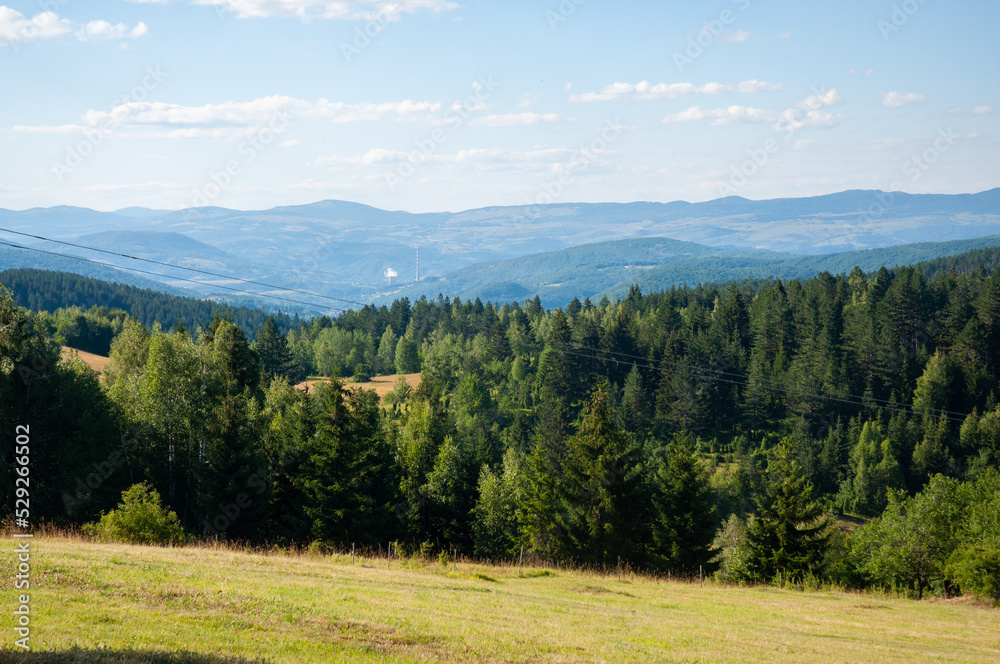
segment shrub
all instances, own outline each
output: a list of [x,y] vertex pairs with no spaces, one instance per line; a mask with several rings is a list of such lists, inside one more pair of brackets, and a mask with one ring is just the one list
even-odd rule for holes
[[181,543],[185,540],[184,532],[178,520],[176,513],[163,507],[159,493],[143,483],[134,485],[123,492],[122,501],[116,509],[103,514],[99,522],[86,524],[83,528],[85,532],[105,541],[117,541],[135,544],[156,544]]
[[353,379],[355,383],[363,383],[371,381],[372,374],[371,367],[367,364],[363,363],[357,363],[355,366]]
[[992,599],[995,605],[1000,606],[1000,545],[996,543],[982,544],[968,546],[958,550],[950,558],[947,571],[959,585],[963,591],[979,596]]

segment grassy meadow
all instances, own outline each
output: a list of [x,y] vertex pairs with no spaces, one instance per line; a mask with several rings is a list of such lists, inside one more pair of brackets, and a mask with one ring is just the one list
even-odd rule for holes
[[199,547],[165,548],[93,543],[67,537],[36,537],[32,545],[32,653],[12,652],[12,615],[16,597],[11,577],[3,583],[4,633],[0,662],[48,663],[63,662],[186,662],[212,664],[243,662],[667,662],[1000,662],[1000,611],[964,600],[910,600],[876,595],[733,587],[559,570],[508,567],[395,560],[358,558],[352,566],[351,556],[268,555]]

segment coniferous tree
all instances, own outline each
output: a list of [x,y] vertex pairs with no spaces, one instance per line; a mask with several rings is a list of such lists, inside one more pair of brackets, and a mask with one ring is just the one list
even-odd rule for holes
[[562,481],[558,494],[561,506],[555,517],[564,537],[558,546],[564,557],[586,564],[608,565],[615,564],[619,558],[633,563],[640,562],[644,554],[643,515],[649,503],[645,487],[644,469],[639,447],[632,438],[622,430],[609,403],[608,386],[602,383],[595,391],[586,404],[578,433],[567,440],[567,453]]
[[889,492],[905,488],[905,481],[898,459],[898,452],[890,436],[886,435],[882,426],[878,421],[864,423],[856,444],[850,453],[850,474],[841,487],[841,500],[849,509],[865,514],[874,515],[880,513],[887,503]]
[[560,492],[566,459],[567,449],[564,400],[557,398],[540,411],[534,437],[534,447],[526,462],[526,486],[523,500],[519,507],[519,518],[522,540],[528,547],[544,556],[559,556],[565,535],[556,516],[562,508]]
[[661,569],[685,570],[690,573],[702,566],[707,568],[714,553],[711,548],[717,524],[715,504],[704,469],[699,464],[691,434],[678,434],[673,437],[665,452],[665,458],[661,461],[652,478],[653,512],[651,558],[654,564]]
[[302,377],[296,375],[293,358],[289,348],[287,339],[279,330],[273,318],[269,318],[258,331],[254,347],[260,358],[261,371],[265,384],[277,377],[282,377],[292,381]]
[[756,500],[756,512],[747,527],[747,571],[762,579],[772,579],[781,574],[786,578],[800,578],[810,573],[817,574],[821,573],[829,536],[829,523],[819,502],[814,499],[812,486],[784,441],[772,455],[769,466],[771,482]]
[[352,543],[373,545],[393,534],[394,476],[392,468],[392,452],[385,439],[381,424],[381,415],[374,392],[365,390],[347,391],[338,381],[319,384],[311,403],[312,433],[305,441],[293,482],[303,497],[305,513],[310,521],[309,537],[346,546]]

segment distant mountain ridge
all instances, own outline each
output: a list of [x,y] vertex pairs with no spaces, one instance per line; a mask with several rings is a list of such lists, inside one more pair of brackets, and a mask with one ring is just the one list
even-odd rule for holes
[[538,294],[546,306],[563,306],[574,298],[623,297],[633,283],[646,292],[668,289],[673,286],[768,278],[807,278],[824,271],[835,274],[848,272],[856,266],[867,272],[885,266],[890,268],[959,254],[981,248],[1000,247],[1000,234],[983,238],[937,243],[917,243],[877,249],[821,255],[801,255],[764,251],[747,251],[720,249],[663,238],[650,238],[600,243],[513,259],[470,266],[449,275],[400,289],[393,297],[405,296],[413,300],[423,296],[434,297],[439,293],[464,298],[498,301],[519,300]]
[[[760,251],[801,256],[821,256],[914,243],[968,240],[1000,234],[1000,188],[973,194],[944,195],[854,190],[820,196],[756,201],[734,196],[705,202],[559,203],[542,206],[495,206],[457,212],[412,213],[335,200],[252,211],[208,207],[168,212],[133,207],[106,213],[68,206],[14,211],[0,209],[0,227],[61,239],[86,237],[105,246],[129,246],[128,254],[187,266],[212,265],[220,273],[358,302],[390,300],[398,294],[415,292],[416,258],[419,247],[421,279],[438,279],[461,292],[557,293],[562,282],[553,264],[528,260],[533,256],[591,245],[601,246],[558,257],[579,260],[557,266],[570,277],[596,260],[590,252],[610,251],[618,257],[596,274],[575,276],[612,289],[617,283],[605,284],[615,270],[633,270],[619,275],[624,279],[642,273],[649,280],[659,268],[652,251],[665,251],[662,281],[701,281],[708,257],[720,269],[747,270],[749,265],[732,263],[741,256],[758,267],[766,263],[785,264],[777,256],[749,255]],[[194,276],[201,284],[183,284],[204,295],[218,295],[217,278]],[[0,268],[32,266],[30,257],[7,263],[10,252],[0,253]],[[685,258],[681,245],[666,245],[667,239],[697,246]],[[80,252],[40,242],[38,246],[60,253]],[[654,245],[633,242],[614,247],[608,243],[656,238]],[[530,278],[521,273],[534,264],[538,274]],[[84,264],[73,268],[60,265],[57,269],[92,270]],[[390,269],[397,274],[391,285],[385,276]]]

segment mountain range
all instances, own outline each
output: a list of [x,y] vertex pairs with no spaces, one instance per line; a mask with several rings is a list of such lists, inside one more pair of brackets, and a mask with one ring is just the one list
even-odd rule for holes
[[[1000,192],[999,188],[975,194],[927,195],[858,190],[813,197],[756,201],[734,196],[706,202],[563,203],[541,206],[490,207],[458,212],[411,213],[334,200],[255,211],[208,207],[171,211],[129,207],[112,213],[65,206],[17,211],[0,209],[0,241],[50,252],[46,254],[0,245],[0,267],[36,267],[67,271],[170,292],[214,297],[245,304],[262,304],[281,291],[261,284],[317,293],[325,297],[293,296],[303,304],[270,302],[286,311],[321,311],[368,302],[385,302],[401,296],[444,295],[500,300],[539,296],[548,305],[557,306],[576,296],[617,295],[633,281],[646,288],[749,277],[804,277],[822,270],[845,272],[856,264],[866,269],[927,259],[1000,244]],[[421,281],[415,284],[418,248]],[[146,273],[121,271],[112,265],[134,268]],[[155,264],[122,257],[117,253],[161,263]],[[398,274],[390,285],[388,270]],[[48,238],[78,245],[54,244]],[[252,292],[237,296],[232,289]]]

